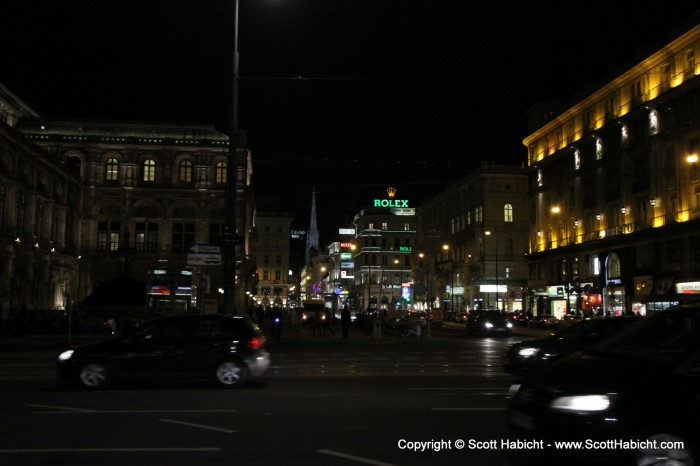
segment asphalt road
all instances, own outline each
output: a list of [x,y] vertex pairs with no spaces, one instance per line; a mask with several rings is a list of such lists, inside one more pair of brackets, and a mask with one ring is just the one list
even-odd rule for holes
[[507,390],[516,379],[500,370],[500,357],[509,343],[526,337],[492,338],[466,337],[461,326],[436,332],[431,339],[390,337],[377,338],[355,329],[347,341],[338,336],[309,339],[303,331],[285,333],[281,342],[269,342],[274,366],[266,375],[238,390],[218,389],[203,381],[156,381],[123,383],[95,394],[57,383],[52,368],[57,349],[45,338],[42,345],[25,343],[24,349],[0,344],[0,405],[5,422],[0,425],[0,464],[15,465],[203,465],[407,465],[442,464],[507,465],[526,464],[527,448],[503,449],[501,441],[510,439],[505,423]]

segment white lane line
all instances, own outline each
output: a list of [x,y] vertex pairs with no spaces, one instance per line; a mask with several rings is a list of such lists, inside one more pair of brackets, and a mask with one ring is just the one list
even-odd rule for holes
[[501,390],[507,392],[509,388],[489,387],[409,387],[408,390],[414,390],[418,391],[419,390],[423,391],[432,390],[483,390],[494,391]]
[[34,414],[80,414],[84,413],[103,414],[123,414],[146,413],[233,413],[238,412],[235,410],[184,410],[180,409],[176,410],[99,410],[101,411],[93,410],[80,410],[76,409],[68,412],[68,408],[64,408],[64,411],[35,411]]
[[[91,412],[95,412],[95,410],[76,408],[68,407],[64,406],[46,405],[28,404],[27,407],[42,408],[60,410],[63,412],[80,412],[84,413]],[[54,412],[56,411],[51,411]]]
[[200,424],[186,422],[174,420],[166,419],[159,419],[159,421],[164,422],[181,425],[209,430],[217,431],[227,433],[229,434],[237,432],[234,430],[226,429],[217,427]]
[[431,411],[504,411],[508,408],[500,407],[489,408],[487,407],[462,407],[458,408],[431,408]]
[[54,448],[32,449],[0,449],[0,453],[62,453],[66,452],[75,453],[92,453],[96,452],[101,453],[110,452],[202,452],[221,451],[221,448],[217,447],[211,448],[141,448],[136,447],[132,448]]
[[370,459],[335,451],[322,449],[317,451],[320,453],[325,454],[342,458],[352,460],[357,462],[379,466],[397,466],[392,464]]

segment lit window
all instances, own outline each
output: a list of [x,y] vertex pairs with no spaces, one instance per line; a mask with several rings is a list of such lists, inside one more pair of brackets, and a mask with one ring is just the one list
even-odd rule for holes
[[219,184],[223,184],[227,182],[227,162],[221,161],[216,164],[215,175],[215,182]]
[[657,110],[653,109],[649,112],[649,131],[651,135],[656,135],[659,131],[659,121],[658,114]]
[[179,183],[190,183],[192,180],[192,163],[187,160],[180,162],[179,169]]
[[115,158],[111,158],[106,161],[106,165],[105,178],[108,181],[118,181],[119,165],[119,161]]
[[155,162],[151,159],[149,159],[143,162],[143,181],[151,181],[149,182],[155,181]]
[[598,160],[602,160],[603,156],[603,142],[601,138],[597,138],[596,141],[596,159]]
[[504,221],[510,223],[514,222],[513,221],[513,206],[510,204],[505,204],[504,207]]

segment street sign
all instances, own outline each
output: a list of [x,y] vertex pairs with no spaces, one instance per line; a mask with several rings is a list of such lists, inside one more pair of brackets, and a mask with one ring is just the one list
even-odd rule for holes
[[187,263],[189,265],[221,265],[221,248],[219,245],[203,244],[193,244],[188,248]]

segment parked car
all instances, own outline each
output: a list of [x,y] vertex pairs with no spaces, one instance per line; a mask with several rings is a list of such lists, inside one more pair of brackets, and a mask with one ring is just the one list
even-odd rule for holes
[[503,367],[506,372],[516,375],[521,375],[530,369],[575,351],[587,348],[643,318],[638,316],[623,316],[625,317],[593,318],[587,318],[579,321],[558,331],[549,337],[515,343],[508,348],[503,358]]
[[495,310],[476,310],[469,313],[467,323],[467,330],[469,335],[478,334],[485,336],[502,335],[506,336],[510,335],[513,325],[512,321],[505,314]]
[[[680,306],[653,314],[589,348],[566,356],[528,372],[520,383],[510,388],[514,395],[508,408],[508,422],[515,435],[543,440],[545,444],[556,441],[577,441],[589,446],[587,453],[599,458],[610,453],[617,464],[659,465],[690,465],[697,461],[700,435],[697,425],[700,413],[700,304]],[[572,448],[562,452],[570,456],[576,454]],[[586,454],[583,448],[579,453]]]
[[246,318],[217,315],[177,315],[158,319],[147,322],[127,334],[104,341],[80,346],[63,352],[58,357],[57,366],[59,378],[80,384],[85,388],[94,390],[106,388],[117,380],[132,378],[210,378],[223,387],[240,387],[250,378],[262,375],[270,366],[270,357],[265,348],[265,339],[259,328]]
[[468,313],[464,312],[460,313],[456,313],[453,317],[453,322],[458,323],[466,323],[468,319]]

